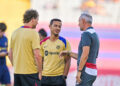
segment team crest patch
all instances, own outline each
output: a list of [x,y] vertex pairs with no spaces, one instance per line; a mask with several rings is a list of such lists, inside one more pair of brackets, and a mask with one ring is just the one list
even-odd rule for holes
[[44,48],[47,48],[47,46],[44,46]]
[[58,45],[57,44],[56,49],[60,49],[60,45]]

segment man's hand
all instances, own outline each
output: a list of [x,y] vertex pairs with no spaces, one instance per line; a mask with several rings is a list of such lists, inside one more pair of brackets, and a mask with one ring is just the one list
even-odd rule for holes
[[8,53],[6,52],[0,52],[0,57],[3,57],[8,55]]
[[62,51],[59,55],[60,58],[64,57],[67,58],[71,58],[71,57],[77,60],[78,56],[78,54],[70,51]]
[[63,75],[63,79],[66,80],[67,78],[67,76]]
[[70,55],[70,52],[68,51],[62,51],[59,55],[60,59],[61,58],[64,56],[65,57]]
[[79,70],[77,73],[76,79],[77,83],[80,83],[82,81],[80,77],[81,77],[81,72]]
[[41,74],[40,72],[38,76],[40,81],[42,78],[42,73]]

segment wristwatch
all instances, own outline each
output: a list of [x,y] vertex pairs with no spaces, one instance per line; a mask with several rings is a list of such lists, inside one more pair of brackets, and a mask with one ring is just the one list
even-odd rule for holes
[[63,79],[67,79],[67,76],[63,75]]

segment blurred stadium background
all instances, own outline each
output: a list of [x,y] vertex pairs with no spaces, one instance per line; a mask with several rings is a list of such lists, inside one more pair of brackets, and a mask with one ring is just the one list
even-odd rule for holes
[[[41,28],[45,28],[49,35],[50,33],[48,26],[49,22],[52,18],[59,18],[63,21],[63,25],[61,33],[61,36],[63,36],[67,39],[68,39],[74,52],[77,52],[77,48],[80,40],[80,37],[81,33],[78,26],[78,19],[81,13],[84,11],[90,12],[93,16],[94,19],[93,24],[100,38],[100,49],[99,58],[97,59],[98,75],[97,79],[94,84],[94,86],[120,86],[120,0],[0,0],[0,22],[4,22],[8,25],[8,29],[6,33],[7,36],[10,40],[11,35],[14,30],[22,25],[23,25],[22,20],[23,14],[27,9],[32,8],[36,9],[39,13],[39,23],[37,26],[37,31]],[[67,81],[67,86],[74,86],[75,82],[76,72],[76,62],[73,58],[72,60],[71,67]],[[13,84],[13,70],[10,63],[8,59],[7,58],[7,63],[9,67],[11,74],[12,82]]]

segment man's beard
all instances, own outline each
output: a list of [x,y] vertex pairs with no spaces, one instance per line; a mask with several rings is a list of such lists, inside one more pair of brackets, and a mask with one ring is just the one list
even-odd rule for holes
[[80,31],[83,31],[83,28],[80,28]]
[[58,37],[60,35],[58,34],[54,34],[55,37]]
[[32,27],[33,29],[36,28],[36,25],[33,25]]

